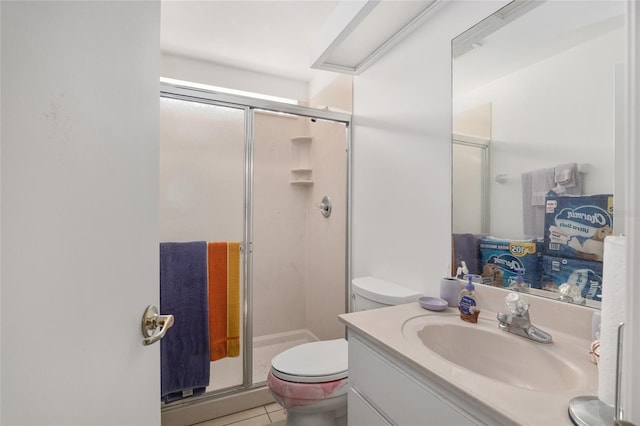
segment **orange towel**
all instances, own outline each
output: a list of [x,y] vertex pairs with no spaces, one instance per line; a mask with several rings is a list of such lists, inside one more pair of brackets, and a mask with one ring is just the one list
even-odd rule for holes
[[240,242],[228,242],[228,271],[227,294],[227,356],[232,357],[236,357],[240,355],[240,265]]
[[207,244],[208,256],[208,283],[209,291],[208,296],[209,306],[210,360],[213,361],[223,358],[227,356],[227,242],[211,242]]

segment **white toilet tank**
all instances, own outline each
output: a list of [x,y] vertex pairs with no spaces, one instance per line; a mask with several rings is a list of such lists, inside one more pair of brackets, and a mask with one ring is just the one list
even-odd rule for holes
[[352,309],[354,312],[413,302],[423,295],[415,290],[407,288],[392,282],[369,276],[352,279]]

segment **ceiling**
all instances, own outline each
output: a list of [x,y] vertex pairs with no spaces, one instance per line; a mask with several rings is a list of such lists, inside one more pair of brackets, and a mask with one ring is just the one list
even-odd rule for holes
[[[342,0],[200,0],[162,0],[161,33],[161,48],[163,52],[302,81],[310,81],[319,71],[311,68],[314,42],[322,39],[324,26]],[[537,7],[517,19],[517,25],[507,25],[495,33],[508,34],[499,41],[494,42],[495,35],[480,34],[482,23],[471,29],[484,38],[476,40],[473,34],[467,41],[483,47],[458,58],[460,62],[482,61],[466,68],[474,70],[471,76],[456,75],[456,81],[465,81],[467,85],[457,84],[458,90],[467,90],[480,84],[479,79],[485,83],[502,75],[548,56],[553,51],[559,51],[611,28],[610,18],[623,14],[622,2],[585,2],[581,4],[581,14],[575,14],[572,2],[545,2],[543,7]]]
[[[617,1],[588,1],[582,2],[568,1],[531,2],[535,7],[515,20],[493,25],[491,18],[496,18],[500,11],[475,26],[454,40],[454,51],[458,44],[465,44],[472,49],[462,49],[464,53],[455,58],[454,75],[454,94],[462,94],[484,85],[492,81],[619,28],[624,26],[625,3]],[[489,32],[483,32],[483,28],[488,28]]]
[[163,52],[211,62],[228,66],[309,82],[319,71],[311,69],[311,47],[318,33],[339,2],[334,0],[256,1],[233,0],[229,1],[207,0],[202,1],[184,0],[162,0],[161,47]]

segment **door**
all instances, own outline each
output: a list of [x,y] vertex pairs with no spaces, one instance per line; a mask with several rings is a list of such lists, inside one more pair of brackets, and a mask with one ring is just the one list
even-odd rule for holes
[[158,220],[157,216],[158,154],[159,2],[2,2],[0,6],[2,54],[1,155],[1,313],[2,399],[0,423],[31,425],[160,425],[159,344],[143,347],[140,321],[146,305],[158,303]]
[[[159,172],[159,226],[161,242],[205,241],[210,242],[245,242],[245,108],[204,102],[200,99],[184,98],[163,94],[160,99]],[[225,290],[224,297],[217,297],[209,309],[220,323],[220,313],[229,314],[223,321],[225,325],[234,318],[237,323],[239,343],[237,352],[214,352],[213,360],[210,364],[210,380],[206,392],[212,392],[243,385],[243,359],[245,348],[242,332],[244,315],[242,311],[244,268],[240,267],[241,259],[237,265],[239,269],[237,298],[234,311],[227,303]]]

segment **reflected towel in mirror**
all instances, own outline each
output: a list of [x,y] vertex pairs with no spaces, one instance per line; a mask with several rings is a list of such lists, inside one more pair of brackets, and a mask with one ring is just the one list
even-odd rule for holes
[[565,194],[582,195],[582,176],[579,172],[578,165],[574,163],[560,165],[555,167],[554,172],[554,179],[556,186],[552,189],[558,194]]
[[544,168],[523,173],[522,178],[523,204],[523,231],[525,238],[544,238],[545,207],[545,198],[548,191],[553,190],[557,193],[576,195],[582,195],[582,177],[578,171],[578,167],[576,163],[570,163],[548,168]]
[[464,261],[467,267],[469,273],[477,275],[481,273],[480,258],[480,239],[487,236],[489,234],[487,234],[453,233],[453,265],[452,276],[455,276],[457,267],[461,266],[461,262]]

